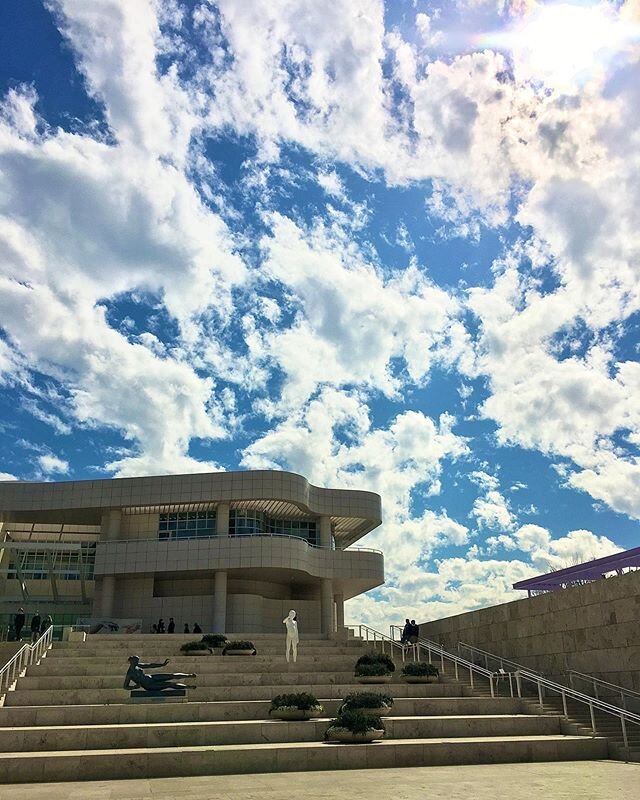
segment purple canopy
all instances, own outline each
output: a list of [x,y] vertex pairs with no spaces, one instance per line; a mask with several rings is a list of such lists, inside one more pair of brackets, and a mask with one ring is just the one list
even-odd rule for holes
[[609,573],[622,574],[623,569],[640,567],[640,547],[632,549],[594,560],[514,583],[512,588],[527,590],[529,593],[551,591],[573,585],[585,583],[603,579]]

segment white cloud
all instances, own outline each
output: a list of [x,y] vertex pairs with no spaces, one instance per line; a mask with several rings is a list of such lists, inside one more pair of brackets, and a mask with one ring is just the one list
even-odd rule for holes
[[37,460],[41,470],[45,475],[58,474],[67,474],[69,471],[69,462],[51,453],[46,453],[39,456]]
[[508,501],[496,490],[488,490],[484,496],[475,499],[471,513],[471,516],[475,517],[480,528],[495,528],[505,530],[512,528],[515,523],[515,519],[509,508]]

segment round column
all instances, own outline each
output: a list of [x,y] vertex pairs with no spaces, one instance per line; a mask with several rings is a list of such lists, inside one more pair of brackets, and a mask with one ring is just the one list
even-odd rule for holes
[[344,635],[344,596],[341,592],[334,595],[334,599],[336,611],[336,632],[340,635]]
[[322,579],[321,584],[321,632],[330,636],[334,633],[334,615],[333,598],[332,581],[329,579]]
[[[115,593],[115,576],[111,575],[105,575],[101,581],[100,602],[98,611],[100,616],[105,617],[111,617],[113,614],[113,609]],[[120,534],[121,518],[121,509],[114,509],[103,513],[101,521],[101,541],[113,541],[118,539]]]
[[222,634],[225,633],[226,623],[227,587],[227,572],[223,570],[215,571],[214,578],[214,603],[213,626],[213,632]]

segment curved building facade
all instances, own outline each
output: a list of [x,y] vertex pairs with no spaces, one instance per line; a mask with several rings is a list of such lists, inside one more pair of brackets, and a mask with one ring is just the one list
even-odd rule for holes
[[72,622],[80,616],[142,619],[145,631],[160,618],[174,617],[177,632],[186,623],[214,632],[282,632],[282,620],[291,607],[298,610],[301,632],[331,635],[344,629],[344,600],[384,583],[383,553],[353,545],[381,523],[381,497],[371,492],[319,488],[297,474],[274,471],[235,472],[50,483],[0,483],[1,554],[0,559],[0,610],[7,618],[18,605],[52,615],[55,622]]

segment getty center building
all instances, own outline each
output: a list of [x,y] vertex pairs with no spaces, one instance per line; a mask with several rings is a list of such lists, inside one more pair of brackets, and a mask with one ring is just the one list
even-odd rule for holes
[[300,475],[278,471],[234,472],[61,482],[0,482],[0,612],[6,623],[20,605],[29,613],[51,614],[56,623],[73,623],[79,618],[141,619],[145,632],[160,618],[174,617],[177,626],[197,622],[205,632],[282,632],[282,621],[292,607],[296,609],[304,634],[333,634],[344,629],[344,601],[384,583],[383,553],[355,545],[381,523],[381,499],[373,492],[317,488]]

